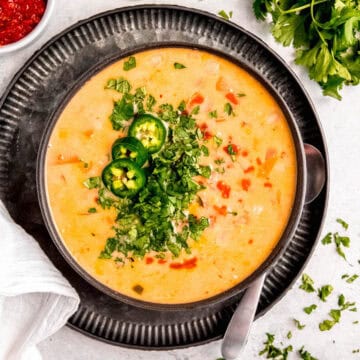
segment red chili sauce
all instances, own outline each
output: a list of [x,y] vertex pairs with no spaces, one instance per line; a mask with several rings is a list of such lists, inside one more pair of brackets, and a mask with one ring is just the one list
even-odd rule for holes
[[0,0],[0,46],[6,45],[17,41],[21,39],[31,32],[40,21],[44,13],[46,6],[45,0]]

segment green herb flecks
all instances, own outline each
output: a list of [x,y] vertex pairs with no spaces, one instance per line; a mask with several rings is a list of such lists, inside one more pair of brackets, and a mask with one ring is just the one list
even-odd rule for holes
[[230,116],[231,115],[235,115],[233,109],[232,105],[231,104],[227,102],[226,104],[225,102],[224,109],[224,113],[225,113]]
[[319,329],[322,331],[327,331],[331,330],[333,326],[339,322],[341,318],[341,313],[346,310],[351,311],[356,311],[355,304],[355,302],[352,302],[346,301],[344,295],[341,294],[338,299],[338,303],[339,307],[338,309],[331,309],[329,313],[330,319],[325,320],[319,324]]
[[88,188],[89,189],[100,188],[101,184],[101,178],[99,177],[91,177],[89,178],[83,182],[84,186]]
[[223,142],[222,138],[221,138],[216,135],[213,137],[213,139],[217,147],[220,147]]
[[306,360],[318,360],[318,359],[312,356],[309,352],[304,349],[304,346],[302,346],[300,350],[299,348],[299,354],[301,358],[301,359]]
[[346,222],[342,219],[341,218],[337,218],[336,221],[337,222],[346,230],[347,230],[349,226],[347,222]]
[[124,62],[123,66],[123,70],[126,71],[128,71],[136,67],[136,58],[134,56],[130,56],[128,60]]
[[360,275],[354,274],[351,276],[347,274],[345,274],[341,276],[341,279],[346,279],[346,282],[349,283],[353,283],[359,276]]
[[287,336],[286,334],[287,339],[291,339],[292,337],[292,332],[290,331],[288,331]]
[[93,207],[88,209],[88,213],[96,213],[97,211],[97,209]]
[[110,120],[112,124],[114,130],[121,130],[125,128],[126,124],[127,121],[131,119],[134,115],[134,108],[133,101],[129,99],[126,96],[122,96],[121,100],[115,102],[112,114],[110,116]]
[[218,15],[227,20],[231,19],[233,14],[233,11],[229,11],[229,13],[228,13],[224,10],[222,10],[218,12]]
[[217,110],[213,110],[215,111],[212,111],[208,113],[210,118],[217,118],[218,117],[217,112]]
[[259,352],[259,356],[266,355],[267,360],[268,359],[279,359],[286,360],[288,357],[289,353],[293,351],[293,347],[290,345],[282,349],[274,345],[275,336],[273,334],[267,333],[266,332],[267,339],[264,343],[264,349]]
[[299,320],[295,319],[293,319],[294,322],[296,327],[298,328],[296,329],[303,330],[301,329],[305,328],[306,325],[305,324],[301,324]]
[[318,297],[319,297],[321,301],[326,302],[327,297],[332,293],[333,289],[334,288],[330,285],[325,285],[318,289]]
[[284,0],[255,0],[252,6],[256,17],[260,20],[265,20],[270,13],[272,20],[272,34],[276,40],[286,47],[292,44],[296,51],[295,62],[307,68],[310,78],[318,82],[322,88],[324,94],[340,100],[339,90],[345,85],[358,85],[360,81],[360,59],[358,51],[360,44],[358,33],[360,29],[360,9],[357,1],[341,1],[313,0],[305,2],[301,0],[288,1]]
[[301,289],[305,291],[310,293],[311,292],[315,292],[314,283],[313,279],[308,275],[304,273],[302,276],[302,284],[298,287]]
[[124,94],[127,93],[129,93],[131,89],[131,85],[130,84],[126,79],[122,78],[117,78],[119,79],[110,79],[105,87],[105,89],[112,89]]
[[304,308],[305,309],[303,309],[305,313],[309,315],[310,314],[317,308],[317,305],[315,304],[313,304],[309,306]]
[[182,69],[186,68],[186,66],[180,63],[176,62],[174,64],[174,68],[177,69]]

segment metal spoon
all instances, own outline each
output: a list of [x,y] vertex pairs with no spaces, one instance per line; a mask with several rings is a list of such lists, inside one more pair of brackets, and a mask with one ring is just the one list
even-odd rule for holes
[[[232,360],[237,358],[246,345],[248,337],[255,315],[262,289],[266,275],[266,272],[256,279],[246,291],[242,298],[240,303],[234,313],[225,333],[221,348],[222,356],[227,360]],[[306,204],[312,202],[320,193],[325,183],[326,177],[326,168],[324,158],[318,149],[309,144],[304,144],[306,160],[307,176],[305,202]]]

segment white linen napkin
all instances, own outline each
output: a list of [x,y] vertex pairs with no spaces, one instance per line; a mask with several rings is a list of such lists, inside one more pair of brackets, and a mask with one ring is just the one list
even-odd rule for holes
[[0,200],[0,360],[31,360],[42,359],[36,348],[37,344],[60,329],[71,315],[76,311],[80,301],[78,295],[68,282],[49,260],[35,240],[13,221],[2,202]]

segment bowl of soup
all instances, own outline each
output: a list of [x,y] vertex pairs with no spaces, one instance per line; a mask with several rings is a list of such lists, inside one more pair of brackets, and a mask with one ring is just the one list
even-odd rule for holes
[[161,47],[137,52],[90,73],[69,95],[55,114],[46,129],[40,147],[37,172],[39,201],[47,228],[58,249],[70,265],[88,282],[110,296],[133,305],[148,308],[175,309],[202,306],[225,300],[244,290],[253,280],[272,266],[294,233],[305,201],[307,177],[304,147],[298,128],[287,107],[276,95],[271,86],[250,70],[225,55],[206,50],[182,47]]

